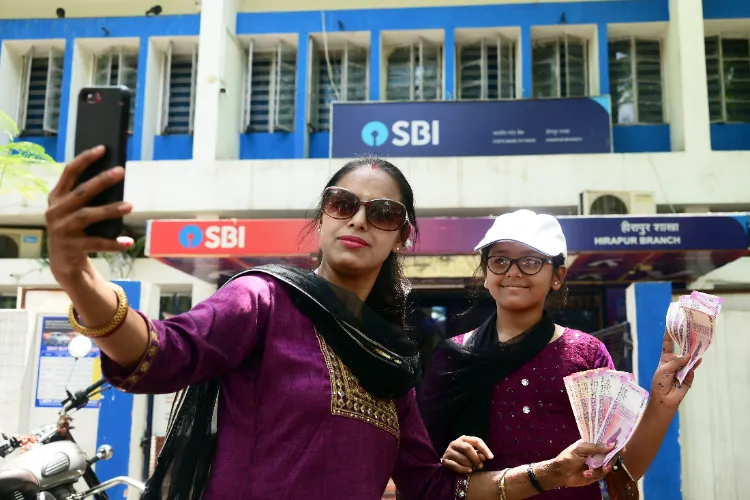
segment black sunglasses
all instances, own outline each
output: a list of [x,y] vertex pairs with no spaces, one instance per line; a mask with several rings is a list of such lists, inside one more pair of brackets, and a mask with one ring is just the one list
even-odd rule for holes
[[493,274],[500,275],[504,274],[509,271],[512,265],[516,264],[519,270],[526,275],[534,275],[539,273],[542,269],[545,263],[553,265],[553,260],[532,256],[528,256],[515,259],[504,256],[492,256],[488,258],[487,267]]
[[398,231],[409,221],[406,207],[401,202],[385,198],[362,201],[353,193],[345,189],[337,187],[328,187],[322,195],[321,208],[322,212],[329,217],[339,220],[349,219],[357,213],[361,206],[365,206],[365,215],[369,224],[378,229],[386,231]]

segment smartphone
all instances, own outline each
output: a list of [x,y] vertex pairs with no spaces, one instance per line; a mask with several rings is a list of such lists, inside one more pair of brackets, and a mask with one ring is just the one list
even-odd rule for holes
[[[75,141],[75,155],[99,145],[106,146],[105,154],[82,173],[77,180],[77,185],[92,179],[102,172],[118,166],[125,167],[132,92],[125,86],[108,86],[106,87],[88,87],[81,90],[78,96],[78,106]],[[87,235],[111,239],[115,239],[120,236],[123,228],[123,219],[121,217],[97,222],[87,227],[84,231]],[[88,201],[87,206],[100,206],[122,201],[124,197],[124,180],[93,197]]]

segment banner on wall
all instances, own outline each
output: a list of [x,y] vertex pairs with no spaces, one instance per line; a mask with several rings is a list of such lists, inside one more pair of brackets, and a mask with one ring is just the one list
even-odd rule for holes
[[332,104],[331,141],[331,158],[349,158],[372,154],[379,156],[402,157],[510,156],[517,155],[612,153],[611,102],[609,95],[579,98],[470,101],[357,102],[336,102]]
[[[69,324],[66,316],[40,316],[38,322],[38,329],[40,333],[40,342],[35,399],[35,407],[60,408],[63,400],[67,397],[66,391],[74,392],[90,385],[101,378],[101,369],[99,355],[99,349],[94,345],[88,355],[77,360],[68,353],[68,345],[71,339],[78,335]],[[91,397],[88,408],[98,408],[101,395]]]

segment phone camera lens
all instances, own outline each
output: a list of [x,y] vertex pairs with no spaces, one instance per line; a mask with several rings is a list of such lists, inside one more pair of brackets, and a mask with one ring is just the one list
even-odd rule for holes
[[86,95],[86,102],[90,104],[97,104],[101,101],[100,95],[99,93],[91,92]]

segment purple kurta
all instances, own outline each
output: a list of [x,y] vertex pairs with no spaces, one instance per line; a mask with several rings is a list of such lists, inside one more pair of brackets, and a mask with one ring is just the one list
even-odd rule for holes
[[[580,438],[574,416],[564,385],[563,376],[595,368],[614,368],[610,355],[603,344],[592,336],[576,330],[566,329],[561,337],[547,345],[542,352],[519,370],[497,383],[494,389],[491,410],[490,426],[487,444],[495,458],[486,462],[484,470],[501,470],[507,467],[515,467],[553,458]],[[601,500],[601,495],[598,483],[587,487],[562,489],[546,492],[535,497],[540,500]],[[459,343],[464,343],[468,336],[460,335],[452,339]],[[431,384],[429,374],[422,386],[427,387]]]
[[221,378],[217,447],[204,499],[240,498],[244,500],[291,499],[379,500],[391,476],[406,499],[453,499],[462,494],[467,482],[441,467],[416,406],[414,391],[397,401],[373,399],[363,388],[315,330],[312,321],[295,308],[288,290],[273,278],[263,275],[251,275],[234,280],[189,312],[165,321],[149,321],[150,343],[142,362],[129,373],[102,355],[103,373],[113,385],[133,393],[172,393],[198,382]]

